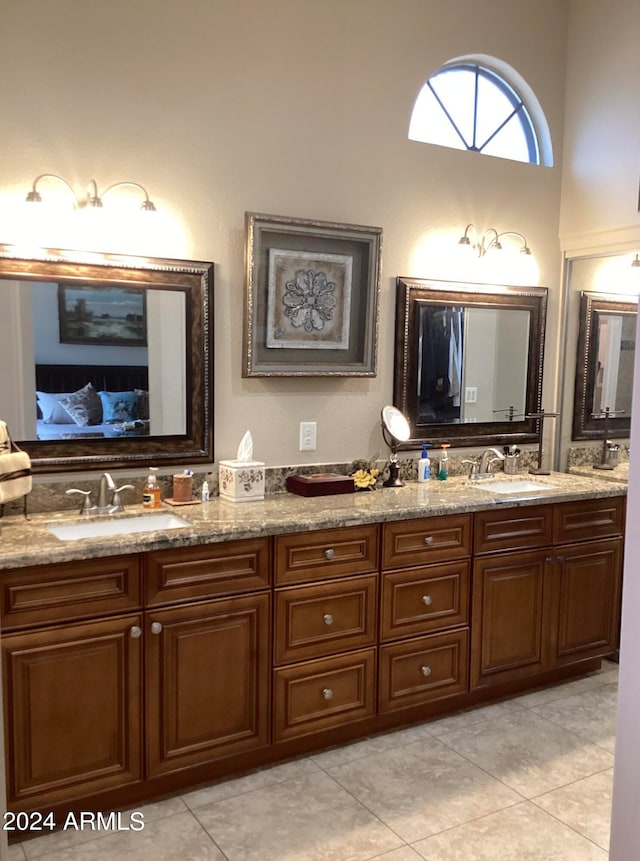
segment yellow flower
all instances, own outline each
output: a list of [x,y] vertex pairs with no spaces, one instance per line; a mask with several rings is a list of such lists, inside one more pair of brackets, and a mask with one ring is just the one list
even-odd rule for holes
[[357,488],[365,489],[373,485],[375,485],[377,476],[379,471],[376,469],[369,470],[359,469],[352,475]]

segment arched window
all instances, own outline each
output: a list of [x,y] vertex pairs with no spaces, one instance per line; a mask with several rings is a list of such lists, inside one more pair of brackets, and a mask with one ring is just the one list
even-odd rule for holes
[[[512,69],[501,63],[488,64],[469,58],[449,62],[429,78],[422,88],[416,100],[410,122],[409,139],[535,164],[552,164],[550,137],[544,115],[533,93]],[[510,72],[508,81],[503,69]],[[499,73],[494,65],[502,66]]]

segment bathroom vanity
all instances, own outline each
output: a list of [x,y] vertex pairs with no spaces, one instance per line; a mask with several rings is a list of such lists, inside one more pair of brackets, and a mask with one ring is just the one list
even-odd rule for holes
[[66,523],[70,515],[36,516],[29,525],[16,516],[4,521],[0,551],[0,580],[8,805],[13,811],[112,809],[389,728],[460,709],[594,669],[618,644],[622,556],[626,488],[611,482],[553,473],[539,493],[494,494],[461,478],[337,497],[307,498],[282,494],[239,507],[216,499],[188,510],[189,527],[171,530],[60,542],[47,527],[54,520]]

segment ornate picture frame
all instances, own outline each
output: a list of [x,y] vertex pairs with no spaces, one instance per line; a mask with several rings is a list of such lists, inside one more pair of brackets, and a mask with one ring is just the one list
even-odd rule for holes
[[375,376],[377,359],[378,308],[382,228],[246,212],[245,218],[245,296],[243,377],[292,376]]

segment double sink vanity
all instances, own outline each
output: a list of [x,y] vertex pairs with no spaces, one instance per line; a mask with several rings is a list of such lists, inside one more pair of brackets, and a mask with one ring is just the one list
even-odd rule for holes
[[17,811],[112,809],[386,729],[460,709],[594,669],[618,644],[626,486],[594,477],[552,473],[548,476],[501,475],[482,483],[461,477],[347,495],[307,498],[282,493],[239,506],[216,498],[184,509],[148,512],[131,505],[124,513],[96,520],[66,513],[4,518],[0,556],[0,611],[2,628],[8,806]]

